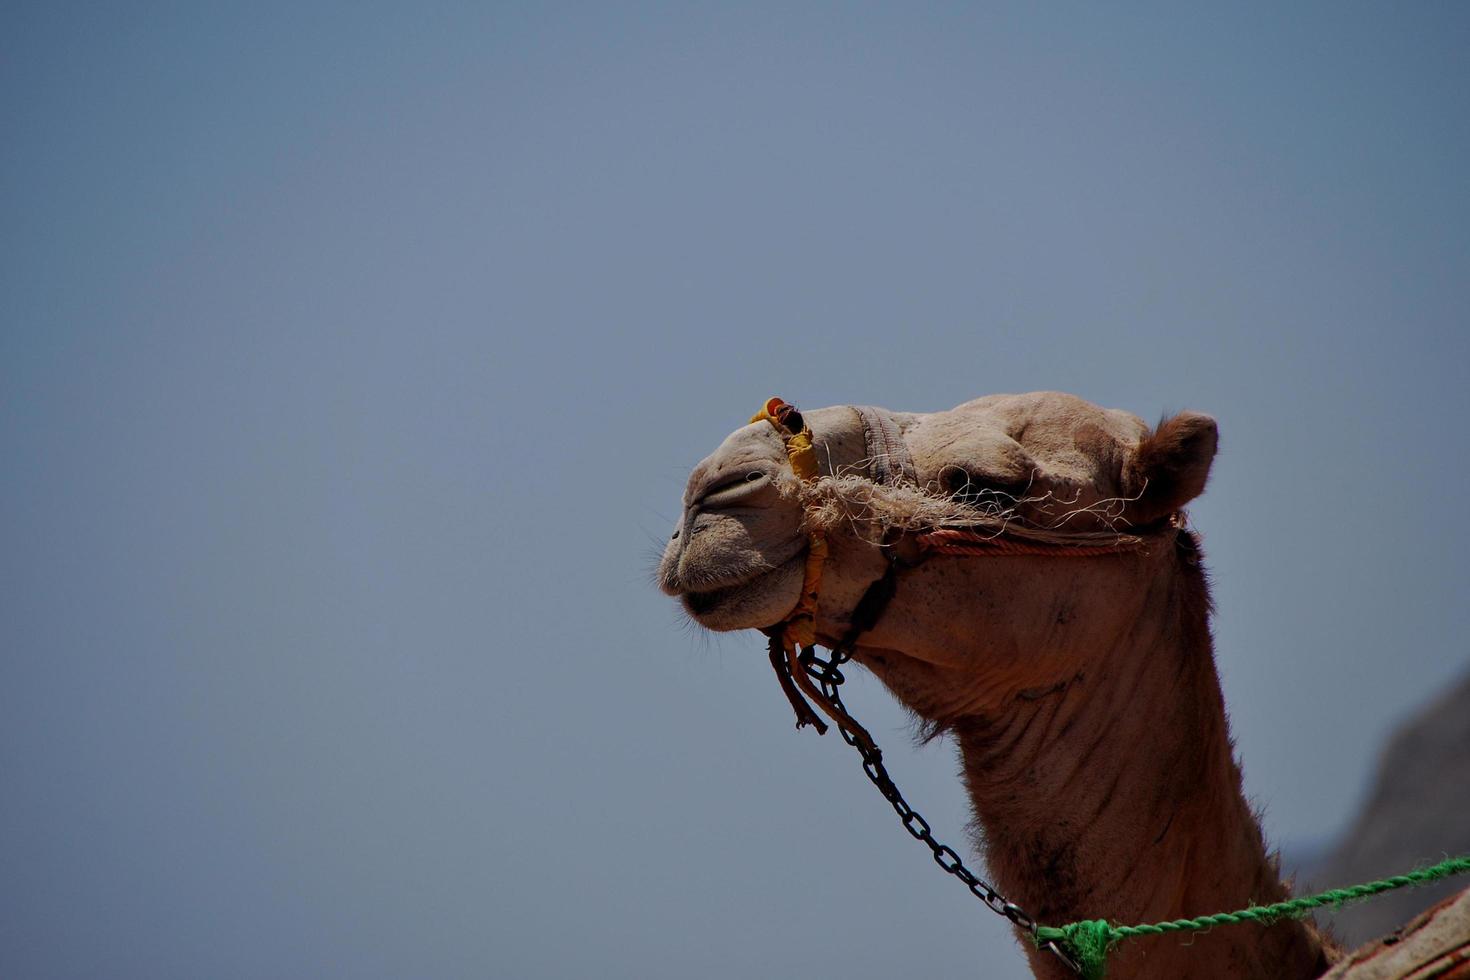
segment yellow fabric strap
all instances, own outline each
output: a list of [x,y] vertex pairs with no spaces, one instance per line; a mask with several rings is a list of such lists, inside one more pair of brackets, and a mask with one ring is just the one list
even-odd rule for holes
[[[809,646],[815,644],[815,615],[828,546],[824,536],[819,531],[808,531],[809,546],[800,598],[785,623],[783,637],[787,645]],[[799,432],[792,432],[785,421],[795,410],[781,399],[774,397],[766,402],[761,411],[751,418],[751,423],[768,421],[782,437],[794,474],[804,481],[814,480],[819,475],[812,430],[804,422]]]
[[799,601],[788,618],[784,632],[787,639],[801,646],[809,646],[815,643],[815,617],[825,561],[829,548],[824,537],[817,533],[808,533],[809,549],[805,564],[802,592]]

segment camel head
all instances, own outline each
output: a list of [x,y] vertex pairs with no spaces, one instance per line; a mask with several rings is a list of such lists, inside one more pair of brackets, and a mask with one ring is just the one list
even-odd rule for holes
[[[764,420],[744,425],[694,468],[684,496],[682,516],[660,564],[659,582],[701,626],[720,631],[772,627],[788,618],[802,593],[805,559],[814,529],[829,542],[815,618],[818,641],[830,646],[842,636],[858,600],[894,559],[904,564],[894,601],[861,643],[874,655],[865,658],[910,705],[930,717],[963,707],[939,704],[913,687],[917,676],[893,676],[900,661],[975,672],[988,664],[1008,688],[1045,684],[1107,635],[1127,630],[1160,566],[1174,559],[1172,518],[1203,489],[1216,448],[1216,424],[1206,416],[1184,412],[1150,430],[1136,415],[1097,407],[1070,395],[1046,392],[982,397],[947,411],[923,414],[838,406],[802,412],[815,449],[817,477],[801,480],[788,460],[786,432]],[[958,525],[1001,535],[1032,534],[1058,543],[1055,552],[1016,557],[917,555],[912,541],[926,531]],[[1066,551],[1073,541],[1121,540],[1137,536],[1151,543],[1135,552],[1079,557]]]

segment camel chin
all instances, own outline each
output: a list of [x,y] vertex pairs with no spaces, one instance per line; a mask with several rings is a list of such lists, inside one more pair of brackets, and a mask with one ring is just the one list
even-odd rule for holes
[[678,596],[683,608],[694,621],[706,629],[723,632],[772,626],[782,621],[790,612],[799,598],[805,563],[804,549],[772,569],[760,572],[754,578],[704,591],[679,591]]

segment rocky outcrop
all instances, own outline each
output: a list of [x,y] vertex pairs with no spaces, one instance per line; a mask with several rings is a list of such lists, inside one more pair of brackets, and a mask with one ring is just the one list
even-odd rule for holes
[[[1470,672],[1457,684],[1399,727],[1385,749],[1369,799],[1354,825],[1322,862],[1301,870],[1294,891],[1299,894],[1386,877],[1470,852],[1470,677]],[[1345,947],[1351,948],[1392,932],[1427,908],[1470,886],[1470,876],[1461,875],[1425,887],[1401,889],[1323,917]]]

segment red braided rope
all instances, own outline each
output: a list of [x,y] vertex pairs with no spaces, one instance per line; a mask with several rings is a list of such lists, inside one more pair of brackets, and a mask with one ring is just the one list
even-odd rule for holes
[[942,554],[978,556],[1002,556],[1033,555],[1082,557],[1136,551],[1145,545],[1144,539],[1130,536],[1120,536],[1118,541],[1103,545],[1072,545],[1057,543],[1029,542],[999,535],[993,532],[964,529],[940,529],[917,535],[917,542],[926,550]]

